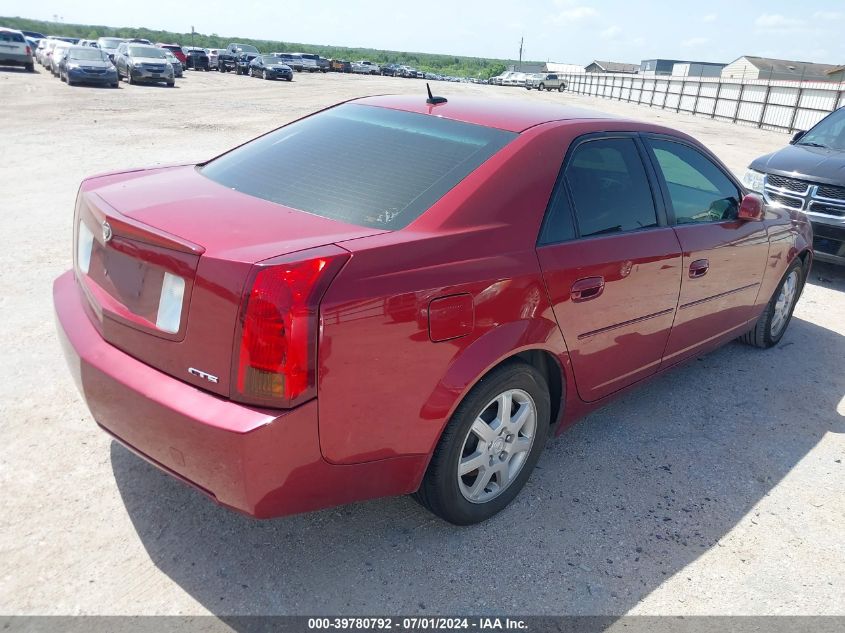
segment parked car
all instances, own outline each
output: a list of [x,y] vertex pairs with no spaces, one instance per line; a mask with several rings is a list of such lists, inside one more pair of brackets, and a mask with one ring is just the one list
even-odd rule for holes
[[330,71],[330,62],[328,59],[321,56],[317,56],[317,63],[319,71],[324,73]]
[[334,72],[348,73],[352,73],[352,66],[351,62],[345,60],[332,59],[330,62],[330,70]]
[[0,66],[20,66],[31,72],[34,71],[34,64],[33,51],[32,47],[28,44],[24,35],[21,31],[0,27]]
[[173,69],[174,73],[174,77],[179,78],[184,76],[182,63],[179,60],[170,50],[165,50],[165,55],[167,60],[171,65]]
[[48,37],[62,41],[72,45],[77,45],[79,41],[79,38],[63,36],[52,35]]
[[218,49],[206,49],[208,54],[209,62],[209,69],[214,70],[218,70]]
[[59,77],[59,64],[69,48],[74,45],[62,40],[58,40],[52,50],[49,57],[49,70],[55,77]]
[[218,50],[218,72],[238,71],[238,63],[243,53],[252,54],[253,57],[261,54],[256,47],[247,44],[235,43],[230,43],[225,50]]
[[352,73],[374,75],[380,74],[380,70],[377,64],[366,60],[360,60],[352,63]]
[[546,90],[548,91],[557,90],[562,93],[568,85],[564,79],[553,73],[536,73],[527,76],[525,86],[528,90],[535,89],[541,91]]
[[150,40],[143,38],[131,38],[127,40],[127,42],[132,43],[148,45],[152,45],[152,42]]
[[417,78],[422,77],[423,73],[419,71],[412,67],[405,65],[400,65],[398,75],[405,78]]
[[248,75],[250,65],[253,59],[255,59],[258,55],[251,53],[247,53],[245,52],[240,55],[237,61],[236,70],[236,74],[241,75]]
[[320,70],[318,63],[319,56],[314,54],[300,53],[293,53],[298,59],[302,71],[313,73],[314,72],[319,72]]
[[167,60],[165,50],[151,45],[136,44],[129,42],[123,42],[118,47],[115,54],[115,64],[119,79],[126,78],[129,84],[140,83],[157,83],[164,82],[170,87],[175,86],[175,78],[174,69]]
[[293,78],[293,70],[278,57],[273,55],[260,55],[251,60],[248,71],[251,76],[256,77],[260,77],[266,80],[273,79],[284,79],[291,82]]
[[70,86],[83,83],[87,84],[108,85],[114,88],[118,88],[119,82],[117,72],[106,52],[98,48],[77,45],[69,47],[59,62],[59,78]]
[[36,60],[40,65],[44,66],[45,64],[44,57],[46,49],[48,45],[52,40],[48,39],[41,39],[39,43],[34,54]]
[[813,248],[817,259],[845,266],[845,107],[840,107],[807,131],[797,131],[788,146],[754,160],[742,180],[747,188],[762,194],[770,206],[802,211],[810,219],[814,234]]
[[433,104],[422,96],[384,96],[344,103],[304,118],[201,164],[96,176],[82,182],[75,207],[74,267],[55,281],[53,292],[59,334],[72,374],[98,425],[152,464],[192,485],[219,503],[259,517],[277,516],[370,498],[410,493],[439,516],[458,525],[480,522],[506,507],[527,481],[549,437],[636,384],[738,337],[764,349],[781,341],[811,265],[811,229],[802,212],[767,207],[698,141],[673,129],[550,104],[459,98]]
[[393,63],[389,63],[381,66],[380,69],[380,73],[384,76],[396,76],[399,66]]
[[120,44],[126,41],[125,39],[114,37],[100,37],[97,41],[98,47],[106,52],[110,60],[114,63],[115,52]]
[[185,67],[190,69],[197,70],[208,71],[210,66],[208,54],[206,53],[205,49],[194,47],[184,47],[184,53],[186,57]]
[[284,64],[289,66],[293,70],[299,72],[303,71],[303,59],[298,55],[293,53],[277,52],[272,54],[279,58]]
[[186,54],[182,47],[176,43],[165,44],[167,43],[157,43],[156,46],[167,50],[171,52],[178,60],[183,67],[185,66],[186,62]]
[[38,40],[45,39],[48,37],[40,32],[31,31],[27,30],[21,30],[21,33],[26,37]]

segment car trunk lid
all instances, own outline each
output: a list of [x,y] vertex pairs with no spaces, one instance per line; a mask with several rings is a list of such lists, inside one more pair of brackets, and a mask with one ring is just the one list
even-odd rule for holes
[[87,300],[89,315],[105,340],[136,358],[179,379],[224,396],[230,396],[230,377],[235,333],[246,281],[254,264],[265,259],[382,232],[311,215],[230,190],[200,175],[193,166],[152,170],[93,179],[81,188],[76,210],[74,264],[79,285]]

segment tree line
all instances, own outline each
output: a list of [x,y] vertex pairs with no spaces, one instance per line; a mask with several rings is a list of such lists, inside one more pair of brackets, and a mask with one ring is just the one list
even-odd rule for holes
[[392,63],[408,65],[423,71],[459,77],[474,77],[486,79],[502,73],[514,61],[496,59],[412,52],[395,51],[367,48],[318,45],[239,37],[220,36],[216,34],[189,33],[150,29],[143,27],[114,27],[53,22],[14,17],[0,17],[0,24],[9,28],[39,32],[44,34],[89,39],[104,37],[143,38],[154,42],[177,43],[182,46],[194,46],[206,48],[224,48],[230,43],[235,42],[253,45],[263,52],[297,52],[317,54],[330,59],[341,59],[351,61],[365,59],[381,64]]

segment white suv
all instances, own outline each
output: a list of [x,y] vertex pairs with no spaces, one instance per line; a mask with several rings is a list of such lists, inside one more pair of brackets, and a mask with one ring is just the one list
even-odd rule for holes
[[21,31],[0,27],[0,65],[21,66],[25,67],[30,72],[34,71],[33,52],[25,37]]

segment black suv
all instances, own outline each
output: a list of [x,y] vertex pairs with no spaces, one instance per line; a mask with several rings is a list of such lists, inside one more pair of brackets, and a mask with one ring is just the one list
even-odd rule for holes
[[747,188],[762,194],[769,205],[802,210],[811,222],[814,233],[814,253],[818,260],[845,265],[845,106],[830,114],[809,130],[796,132],[788,147],[755,159],[742,179]]
[[248,44],[234,43],[230,43],[225,50],[219,50],[218,57],[218,72],[239,71],[240,69],[239,62],[242,62],[242,55],[252,55],[241,65],[245,74],[250,60],[260,54],[257,48]]

